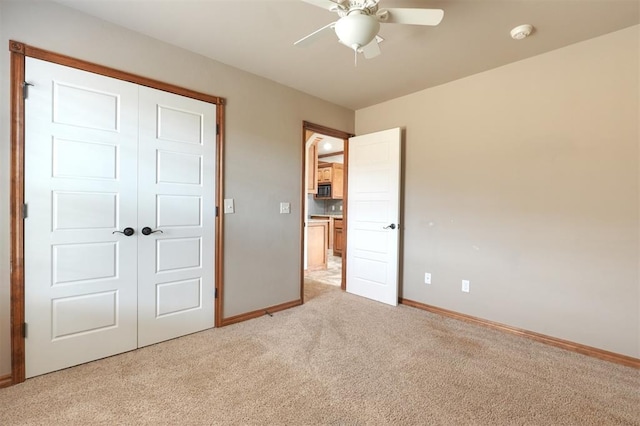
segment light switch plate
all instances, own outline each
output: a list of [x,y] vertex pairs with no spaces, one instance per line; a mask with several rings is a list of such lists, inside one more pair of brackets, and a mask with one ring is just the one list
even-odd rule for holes
[[290,203],[288,202],[281,202],[280,205],[280,213],[283,214],[290,214]]
[[234,203],[234,199],[224,199],[224,213],[226,214],[230,214],[235,213]]
[[427,284],[431,284],[431,273],[426,272],[424,278],[424,283]]
[[468,280],[462,280],[462,292],[466,292],[469,293],[470,291],[470,281]]

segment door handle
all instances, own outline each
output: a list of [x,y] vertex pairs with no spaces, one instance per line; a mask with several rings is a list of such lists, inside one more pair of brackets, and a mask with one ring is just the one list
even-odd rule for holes
[[122,230],[123,231],[119,231],[117,230],[112,232],[112,234],[119,233],[123,234],[126,236],[132,236],[135,232],[135,230],[134,229],[130,227],[127,227]]
[[396,229],[396,225],[392,223],[393,224],[391,224],[387,226],[383,227],[383,229],[392,229],[392,230]]
[[160,232],[158,233],[163,233],[163,231],[161,230],[153,230],[149,227],[145,227],[140,231],[145,235],[151,235],[149,234]]

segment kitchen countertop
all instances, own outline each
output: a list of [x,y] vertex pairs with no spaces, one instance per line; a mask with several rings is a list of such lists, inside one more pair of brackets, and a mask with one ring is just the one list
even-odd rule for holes
[[342,219],[344,215],[340,214],[310,214],[309,216],[312,218],[320,218],[318,217],[327,218],[333,218]]

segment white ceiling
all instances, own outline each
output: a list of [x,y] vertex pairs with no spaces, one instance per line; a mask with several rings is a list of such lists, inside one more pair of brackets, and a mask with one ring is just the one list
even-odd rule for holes
[[[352,51],[337,42],[337,38],[332,33],[306,48],[294,47],[293,42],[336,19],[338,15],[298,0],[54,0],[60,3],[133,30],[261,76],[329,101],[355,110],[473,74],[640,23],[640,0],[380,0],[380,7],[420,7],[441,8],[445,12],[443,22],[437,27],[383,24],[379,33],[385,40],[380,46],[383,54],[369,61],[360,57],[356,68]],[[512,28],[526,22],[537,28],[532,36],[522,41],[512,40],[509,33]]]

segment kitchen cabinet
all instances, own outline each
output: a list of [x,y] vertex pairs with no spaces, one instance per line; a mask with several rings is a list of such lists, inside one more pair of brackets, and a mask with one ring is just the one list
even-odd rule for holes
[[333,163],[322,163],[317,166],[317,181],[319,184],[332,183],[332,175]]
[[333,256],[342,256],[344,241],[343,224],[343,220],[341,217],[340,219],[336,218],[333,222]]
[[311,215],[310,218],[313,219],[329,219],[329,225],[327,234],[328,242],[328,248],[330,251],[333,247],[334,233],[334,226],[335,220],[340,219],[341,221],[341,217],[336,218],[334,215],[329,215],[322,214],[318,215]]
[[312,219],[307,222],[307,271],[311,271],[327,269],[328,231],[329,223],[329,219]]
[[317,146],[317,142],[313,142],[308,146],[306,154],[306,168],[307,172],[306,183],[306,192],[309,194],[317,194],[318,184],[318,165]]
[[317,169],[318,185],[324,185],[331,184],[331,197],[317,197],[315,198],[334,199],[343,199],[344,189],[344,171],[343,164],[337,163],[320,163]]

